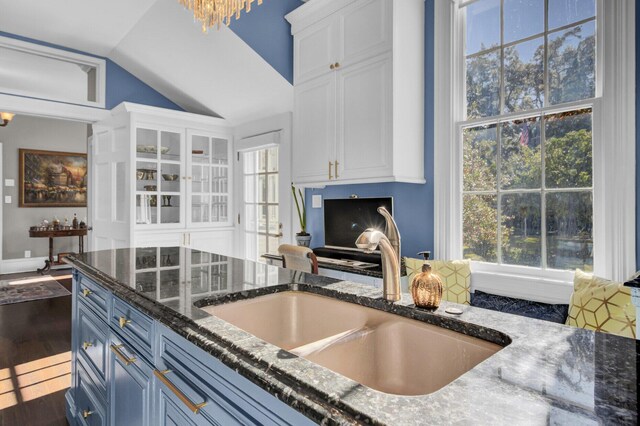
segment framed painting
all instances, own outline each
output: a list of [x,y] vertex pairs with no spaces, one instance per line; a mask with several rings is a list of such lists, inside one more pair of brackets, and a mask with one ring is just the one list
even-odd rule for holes
[[59,152],[25,149],[19,149],[19,207],[87,207],[87,155],[82,153]]

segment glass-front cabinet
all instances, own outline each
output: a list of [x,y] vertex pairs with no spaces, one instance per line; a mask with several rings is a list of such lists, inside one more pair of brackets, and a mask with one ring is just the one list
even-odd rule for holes
[[187,192],[191,195],[190,199],[188,219],[190,225],[199,226],[207,226],[219,224],[228,224],[230,220],[230,174],[229,165],[231,154],[231,147],[228,139],[202,133],[190,132],[186,133],[188,138],[188,167],[190,171],[187,181]]
[[153,127],[149,126],[135,128],[136,200],[136,225],[142,228],[151,227],[172,227],[176,225],[202,227],[212,227],[230,224],[230,168],[231,146],[230,139],[225,136],[187,130]]

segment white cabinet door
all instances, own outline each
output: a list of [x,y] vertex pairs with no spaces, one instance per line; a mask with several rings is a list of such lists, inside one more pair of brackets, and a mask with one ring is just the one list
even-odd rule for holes
[[340,69],[388,51],[392,49],[392,0],[362,0],[353,3],[339,12],[339,59]]
[[294,183],[321,182],[333,179],[334,175],[335,144],[336,114],[335,102],[336,96],[336,73],[331,73],[295,87],[293,163],[293,177]]
[[294,69],[295,83],[299,84],[321,75],[331,73],[334,67],[333,66],[338,60],[338,21],[335,16],[331,16],[313,25],[296,35],[294,43]]
[[337,143],[338,181],[389,176],[393,175],[392,162],[393,149],[392,144],[392,68],[390,55],[385,55],[341,70],[337,75],[338,107],[337,105],[338,122]]
[[193,130],[187,130],[187,170],[186,174],[187,182],[187,228],[222,226],[230,226],[232,220],[231,213],[231,142],[228,136],[210,134]]

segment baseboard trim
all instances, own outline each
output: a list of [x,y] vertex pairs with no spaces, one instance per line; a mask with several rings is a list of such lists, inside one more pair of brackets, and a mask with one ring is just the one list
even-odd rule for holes
[[[35,272],[38,268],[42,268],[45,264],[45,260],[47,260],[47,257],[35,257],[33,258],[5,259],[0,261],[0,274],[7,274],[27,272]],[[51,268],[53,270],[57,269],[55,266]]]

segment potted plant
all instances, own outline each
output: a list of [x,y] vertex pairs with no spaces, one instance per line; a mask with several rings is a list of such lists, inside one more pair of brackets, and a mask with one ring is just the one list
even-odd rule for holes
[[306,207],[302,190],[298,189],[296,194],[296,188],[292,183],[291,188],[296,206],[300,224],[301,231],[296,234],[296,239],[298,246],[309,247],[312,236],[306,232]]

